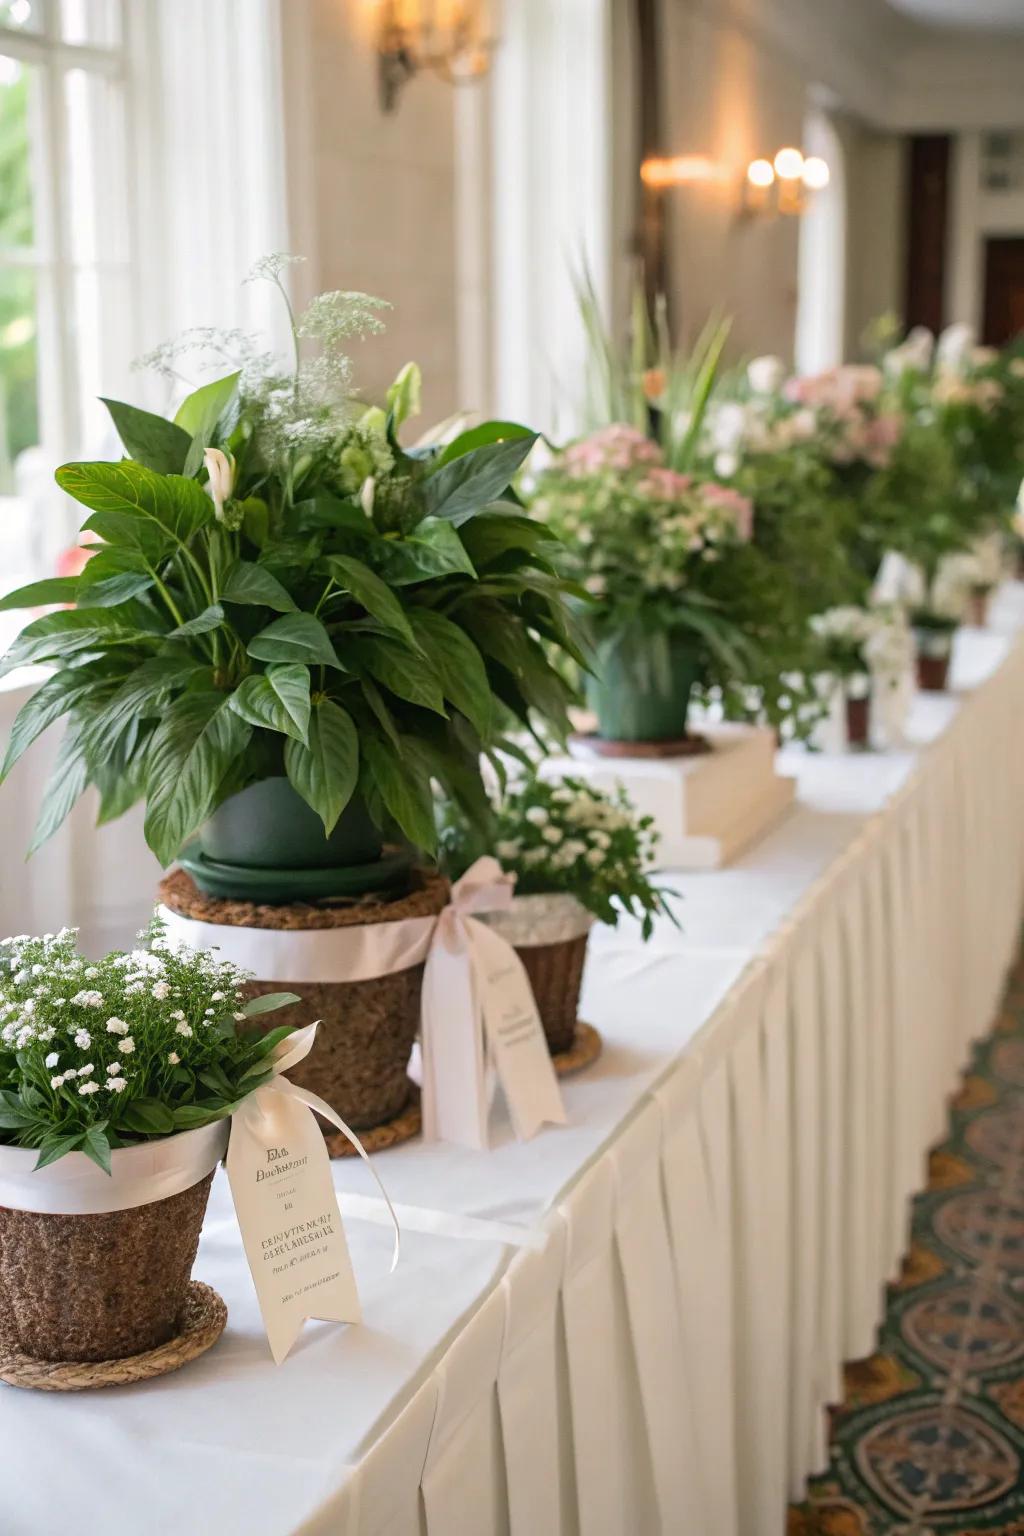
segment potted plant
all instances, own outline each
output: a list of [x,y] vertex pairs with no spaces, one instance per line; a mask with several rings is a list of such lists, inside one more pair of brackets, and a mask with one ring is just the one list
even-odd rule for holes
[[[595,920],[616,925],[623,910],[640,920],[644,941],[650,937],[657,914],[676,921],[665,892],[652,884],[646,873],[658,840],[651,817],[638,815],[624,791],[608,794],[573,776],[549,781],[532,772],[503,793],[496,802],[494,853],[505,871],[516,876],[516,893],[509,909],[479,915],[512,944],[526,968],[552,1055],[568,1051],[573,1046],[589,931]],[[442,834],[446,863],[454,878],[463,873],[485,849],[456,806],[449,806]]]
[[[152,1351],[171,1338],[179,1325],[214,1170],[227,1144],[227,1118],[242,1099],[272,1075],[267,1056],[288,1027],[265,1033],[247,1027],[251,1016],[295,999],[289,996],[245,1002],[243,973],[206,953],[172,951],[155,922],[130,953],[112,953],[93,964],[77,952],[75,931],[3,940],[0,975],[0,1176],[6,1195],[0,1210],[0,1284],[8,1326],[21,1353],[40,1361],[108,1361]],[[64,1213],[64,1195],[73,1213],[90,1181],[100,1189],[91,1214]]]
[[821,646],[824,668],[837,678],[843,694],[847,742],[851,748],[866,749],[870,744],[872,729],[871,715],[873,686],[895,689],[902,677],[907,659],[906,621],[897,607],[867,609],[849,605],[831,609],[811,619],[811,628]]
[[540,477],[531,508],[562,540],[567,551],[562,566],[592,597],[587,619],[593,642],[593,665],[586,681],[587,702],[597,717],[598,737],[606,743],[668,744],[678,752],[697,746],[686,729],[693,692],[723,677],[741,676],[749,660],[749,646],[725,603],[709,598],[702,589],[706,572],[751,536],[751,506],[742,495],[713,481],[701,482],[666,467],[659,447],[634,428],[616,424],[570,445]]
[[[212,899],[223,904],[215,921],[299,928],[321,900],[357,902],[363,923],[437,912],[447,899],[444,883],[422,871],[436,850],[433,787],[435,780],[477,821],[489,814],[479,764],[500,745],[506,723],[538,719],[563,732],[571,691],[550,659],[560,648],[583,662],[553,563],[554,535],[530,519],[508,490],[536,435],[513,423],[491,422],[406,452],[397,434],[418,405],[418,371],[404,368],[380,409],[355,405],[346,338],[380,329],[380,302],[358,293],[319,295],[292,324],[295,354],[289,367],[267,360],[255,341],[200,332],[149,359],[176,374],[195,345],[237,357],[238,367],[189,393],[171,421],[114,401],[108,406],[129,456],[118,463],[68,464],[56,474],[61,487],[90,510],[84,529],[97,542],[80,575],[35,584],[3,600],[4,608],[50,601],[71,605],[25,626],[2,668],[43,661],[55,670],[17,716],[1,773],[58,717],[67,729],[31,848],[53,833],[87,785],[97,786],[101,822],[144,800],[146,840],[164,865],[178,858],[187,873],[163,899],[185,917]],[[389,1017],[387,1033],[403,1072],[418,1022],[418,969],[393,996],[383,984],[360,1002]],[[314,1073],[355,1000],[341,990],[306,1068]],[[259,268],[284,292],[282,258]],[[381,1107],[371,1095],[355,1125],[372,1124]],[[370,1084],[376,1069],[358,1061],[345,1069]]]

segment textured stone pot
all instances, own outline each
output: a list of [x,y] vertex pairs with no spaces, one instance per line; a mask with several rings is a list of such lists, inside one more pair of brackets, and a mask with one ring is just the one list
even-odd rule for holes
[[[321,1021],[313,1051],[289,1072],[290,1080],[324,1098],[353,1129],[364,1130],[389,1122],[404,1109],[409,1099],[408,1062],[419,1025],[424,964],[355,982],[301,982],[264,977],[246,987],[251,996],[288,990],[299,995],[302,1001],[275,1011],[267,1027],[289,1024],[298,1027]],[[434,872],[413,870],[413,890],[393,900],[367,899],[353,905],[319,907],[301,903],[266,905],[208,897],[199,891],[188,874],[178,869],[160,883],[160,900],[174,913],[208,924],[295,932],[351,929],[437,915],[448,902],[449,883]]]
[[699,678],[699,659],[690,634],[659,632],[644,634],[632,631],[603,638],[595,648],[594,673],[586,681],[587,706],[597,715],[599,736],[610,740],[640,742],[676,740],[685,736],[691,694]]
[[[127,1208],[77,1215],[0,1206],[0,1294],[7,1329],[23,1353],[45,1361],[91,1362],[123,1358],[156,1348],[174,1336],[185,1301],[216,1164],[227,1143],[227,1123],[112,1152],[114,1183],[134,1167],[142,1178],[153,1151],[158,1158],[181,1156],[194,1169],[205,1169],[195,1182],[165,1198]],[[31,1168],[37,1154],[22,1148],[0,1148],[0,1182],[11,1165]],[[77,1152],[33,1176],[54,1183],[73,1171],[63,1165],[85,1157]],[[108,1178],[89,1164],[82,1176]],[[153,1177],[154,1188],[167,1187],[163,1179]]]
[[569,1050],[574,1040],[589,931],[595,921],[592,915],[571,895],[562,893],[515,896],[509,909],[477,914],[514,947],[526,970],[551,1053],[555,1054]]

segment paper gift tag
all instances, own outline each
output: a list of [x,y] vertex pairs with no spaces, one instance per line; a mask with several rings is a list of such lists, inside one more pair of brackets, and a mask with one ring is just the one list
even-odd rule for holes
[[473,971],[465,949],[453,954],[442,944],[435,944],[429,955],[423,984],[424,1032],[431,1044],[422,1053],[422,1097],[423,1133],[426,1140],[445,1140],[476,1149],[486,1148],[489,1096],[486,1091],[483,1043]]
[[358,1323],[362,1317],[323,1135],[310,1108],[287,1090],[292,1086],[279,1079],[251,1093],[233,1116],[226,1163],[234,1204],[268,1339],[276,1364],[286,1357],[307,1318]]
[[492,928],[474,918],[467,918],[474,960],[474,972],[488,1049],[503,1089],[517,1137],[522,1140],[532,1137],[544,1123],[565,1124],[567,1118],[551,1057],[526,970],[512,946]]

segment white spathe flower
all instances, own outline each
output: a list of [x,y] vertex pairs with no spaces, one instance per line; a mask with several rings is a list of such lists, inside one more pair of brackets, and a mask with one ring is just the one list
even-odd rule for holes
[[204,451],[204,464],[208,473],[208,489],[214,503],[215,513],[218,520],[223,521],[225,504],[233,494],[235,478],[235,464],[233,458],[221,449],[210,447]]
[[748,364],[747,379],[750,389],[756,394],[775,394],[781,386],[786,372],[784,362],[776,355],[763,355],[754,359]]
[[375,496],[375,477],[369,476],[364,480],[359,492],[359,503],[364,513],[368,519],[372,518]]

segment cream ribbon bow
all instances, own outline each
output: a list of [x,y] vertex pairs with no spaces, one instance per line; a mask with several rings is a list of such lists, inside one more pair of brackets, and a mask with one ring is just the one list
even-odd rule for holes
[[316,1112],[344,1133],[372,1173],[394,1224],[393,1272],[399,1257],[400,1230],[390,1200],[358,1137],[324,1100],[289,1081],[283,1074],[311,1051],[317,1030],[316,1022],[282,1040],[269,1058],[276,1074],[244,1099],[232,1116],[226,1165],[243,1242],[275,1363],[284,1360],[307,1318],[349,1322],[361,1322],[361,1311],[324,1139],[311,1110]]
[[444,1139],[477,1148],[486,1148],[490,1070],[493,1066],[506,1098],[517,1137],[528,1140],[545,1122],[564,1124],[567,1118],[528,977],[513,947],[473,913],[506,909],[513,899],[515,881],[492,856],[478,859],[453,887],[450,902],[437,917],[425,968],[421,1025],[424,1136],[428,1139]]

